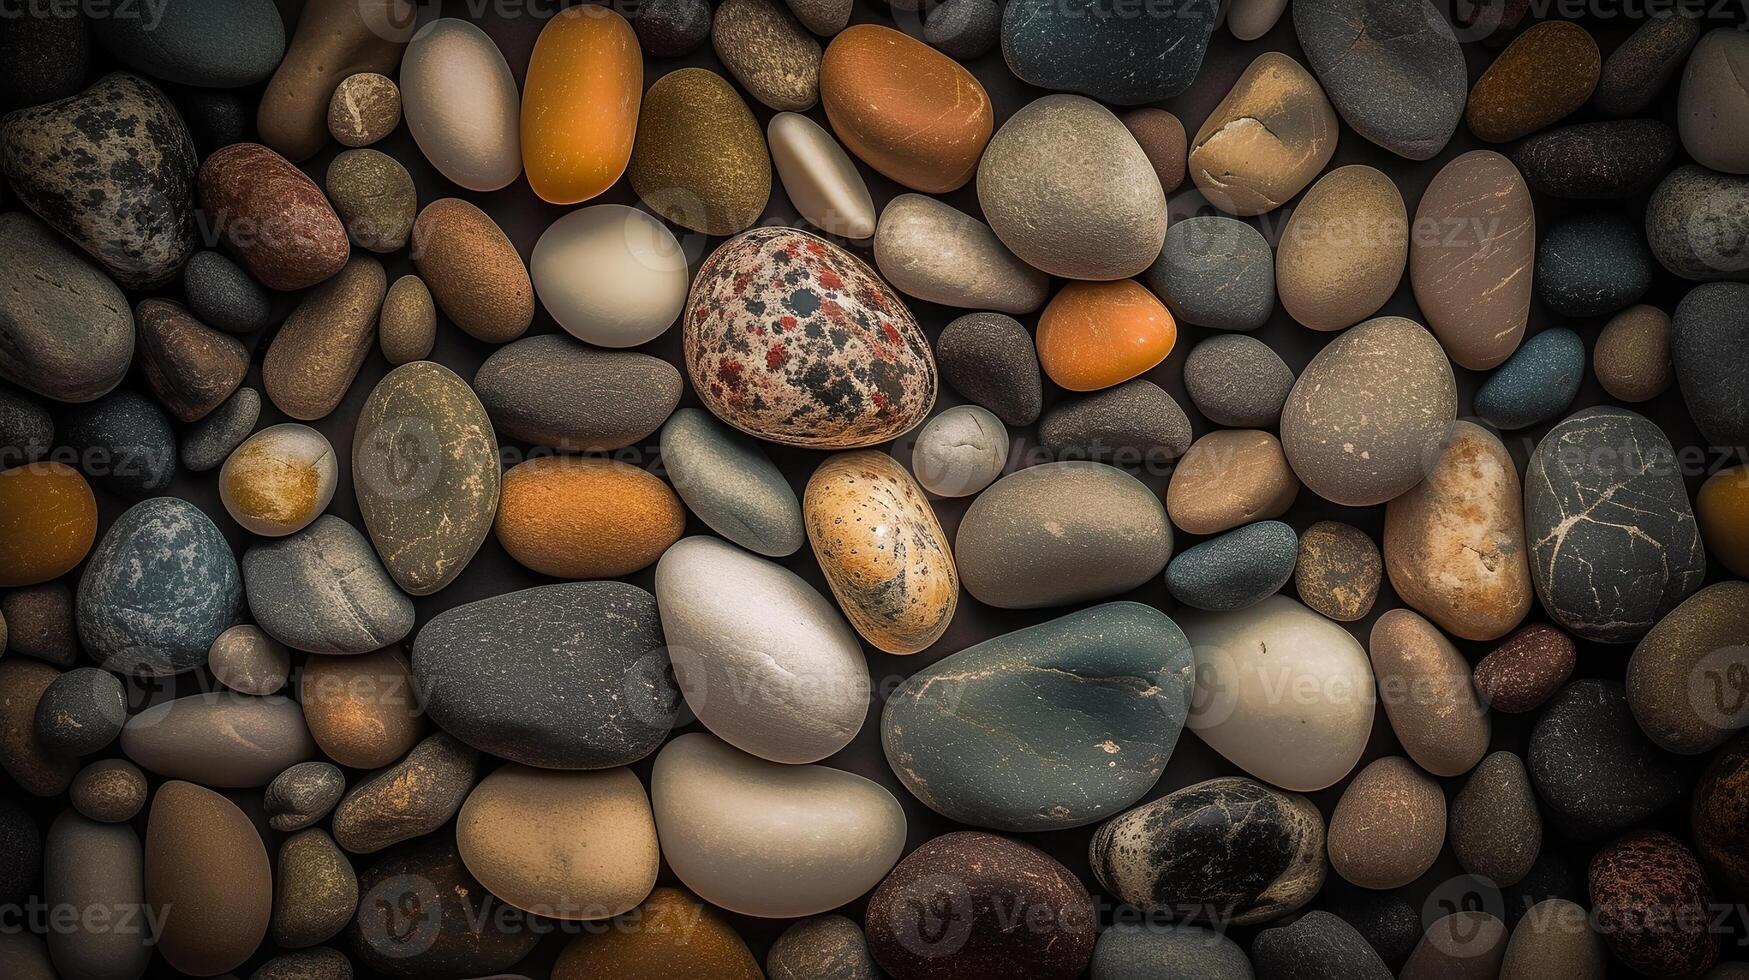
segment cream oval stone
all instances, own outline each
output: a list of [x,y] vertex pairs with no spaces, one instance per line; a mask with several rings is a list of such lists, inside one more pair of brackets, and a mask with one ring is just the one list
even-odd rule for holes
[[1313,330],[1330,331],[1344,329],[1375,314],[1395,292],[1404,274],[1408,253],[1408,214],[1401,194],[1389,176],[1371,166],[1353,165],[1334,169],[1316,182],[1293,210],[1277,250],[1275,262],[1277,294],[1290,317]]
[[520,136],[520,97],[514,76],[502,52],[486,33],[469,21],[443,17],[422,27],[408,44],[399,69],[403,113],[411,135],[428,161],[451,182],[476,192],[496,191],[515,181],[522,171]]
[[1257,778],[1297,793],[1325,789],[1344,778],[1359,761],[1370,735],[1375,707],[1373,677],[1366,653],[1348,631],[1292,599],[1278,594],[1244,610],[1221,612],[1181,611],[1176,618],[1191,644],[1196,663],[1196,692],[1187,726],[1224,757]]
[[1505,446],[1489,431],[1468,421],[1458,421],[1448,442],[1422,483],[1387,503],[1382,555],[1393,587],[1404,602],[1459,638],[1475,640],[1495,640],[1513,630],[1529,612],[1533,597],[1524,528],[1522,487],[1516,466]]
[[610,918],[636,907],[655,887],[660,861],[656,829],[648,799],[636,775],[624,767],[593,771],[554,771],[510,763],[495,770],[471,790],[456,819],[456,847],[469,872],[494,895],[513,906],[549,918],[582,922]]
[[882,211],[873,242],[876,265],[890,284],[910,296],[941,305],[1019,314],[1034,311],[1044,304],[1049,292],[1050,277],[1018,259],[986,224],[934,198],[918,194],[904,194],[894,198]]
[[876,212],[868,186],[846,152],[827,130],[806,116],[791,111],[774,114],[767,127],[767,140],[772,159],[786,195],[803,218],[826,232],[849,239],[865,239],[876,233]]
[[296,423],[282,423],[252,434],[227,457],[219,473],[220,500],[232,518],[250,532],[267,537],[287,536],[306,527],[326,510],[338,484],[338,463],[335,451],[325,436],[311,427]]
[[672,545],[657,564],[654,589],[675,677],[689,707],[707,728],[734,746],[762,758],[785,763],[813,762],[838,752],[859,732],[870,708],[868,668],[853,630],[832,603],[790,570],[712,537],[694,535]]
[[599,346],[614,348],[635,347],[661,336],[679,317],[687,299],[688,277],[686,258],[676,237],[660,222],[641,210],[608,203],[578,210],[555,221],[538,239],[530,259],[530,275],[539,300],[560,326],[577,339]]
[[1475,691],[1468,662],[1434,625],[1411,610],[1399,608],[1388,611],[1376,621],[1369,638],[1369,652],[1381,702],[1404,751],[1422,768],[1436,776],[1449,777],[1466,773],[1480,761],[1488,749],[1491,727],[1488,711]]
[[286,768],[317,756],[317,748],[297,702],[282,696],[260,697],[222,691],[193,695],[156,704],[130,717],[118,739],[123,753],[142,768],[158,775],[219,788],[263,787]]
[[710,735],[694,733],[675,738],[657,755],[651,777],[653,807],[664,857],[679,879],[705,901],[742,915],[791,919],[824,912],[851,902],[877,885],[894,866],[905,848],[907,821],[898,801],[883,787],[861,776],[820,765],[779,765],[742,753]]
[[1250,64],[1204,122],[1189,145],[1188,172],[1211,205],[1238,216],[1260,215],[1278,208],[1310,183],[1334,155],[1339,133],[1335,111],[1314,77],[1292,57],[1279,52],[1265,52]]
[[1346,880],[1363,888],[1382,890],[1400,888],[1418,879],[1438,859],[1446,837],[1447,813],[1445,797],[1440,785],[1405,758],[1390,755],[1368,764],[1345,788],[1331,817],[1327,835],[1327,845],[1332,868]]
[[888,653],[909,654],[929,648],[945,631],[957,607],[959,584],[951,547],[921,487],[893,457],[881,451],[863,450],[831,456],[816,469],[806,488],[803,503],[804,524],[815,555],[833,593],[850,622],[867,641]]
[[1536,217],[1527,184],[1509,159],[1490,150],[1473,150],[1452,160],[1434,176],[1420,200],[1412,229],[1409,268],[1414,297],[1428,324],[1455,364],[1470,370],[1488,370],[1502,363],[1518,348],[1528,323],[1536,247]]

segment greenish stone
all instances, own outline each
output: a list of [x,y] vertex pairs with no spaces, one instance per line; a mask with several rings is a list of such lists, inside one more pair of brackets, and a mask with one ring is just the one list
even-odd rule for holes
[[1247,525],[1194,546],[1174,558],[1166,568],[1166,586],[1175,599],[1191,608],[1220,611],[1248,608],[1277,593],[1292,577],[1297,563],[1298,539],[1291,527],[1280,521],[1268,520]]

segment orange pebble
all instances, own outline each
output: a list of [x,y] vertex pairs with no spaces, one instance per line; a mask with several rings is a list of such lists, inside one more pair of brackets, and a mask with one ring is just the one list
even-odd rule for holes
[[531,187],[539,197],[554,204],[572,204],[591,199],[610,188],[624,172],[632,150],[641,103],[643,64],[638,38],[624,17],[604,6],[586,4],[567,8],[552,17],[543,29],[530,57],[521,108],[520,131],[524,168]]
[[540,573],[563,579],[611,578],[629,574],[654,563],[684,530],[685,512],[673,490],[659,478],[628,463],[593,457],[556,456],[531,458],[504,473],[494,532],[502,546],[516,561]]
[[1707,552],[1733,574],[1741,578],[1749,578],[1749,465],[1740,465],[1717,472],[1703,484],[1696,497],[1696,515]]
[[72,570],[86,557],[94,542],[98,524],[95,497],[85,478],[75,469],[57,462],[38,462],[0,472],[0,587],[30,586],[57,578]]
[[1162,303],[1148,290],[1131,279],[1104,282],[1070,282],[1046,306],[1037,325],[1036,341],[1041,366],[1054,383],[1071,391],[1091,391],[1105,388],[1141,375],[1163,361],[1173,349],[1176,338],[1176,322]]

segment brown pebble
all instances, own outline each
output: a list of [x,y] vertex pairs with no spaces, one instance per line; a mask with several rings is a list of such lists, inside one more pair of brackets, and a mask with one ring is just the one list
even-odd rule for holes
[[136,344],[143,376],[155,397],[170,413],[183,422],[196,422],[221,405],[242,382],[249,368],[249,352],[238,339],[202,324],[182,304],[162,299],[147,299],[138,304],[134,313],[137,325]]
[[553,967],[552,980],[666,980],[682,976],[705,980],[763,980],[764,974],[739,934],[714,910],[678,888],[658,887],[633,914],[644,928],[586,931],[570,942]]
[[1542,824],[1535,795],[1524,762],[1510,751],[1496,751],[1482,759],[1452,802],[1450,838],[1454,854],[1465,871],[1488,879],[1502,889],[1519,883],[1530,872],[1540,852],[1543,837]]
[[1485,911],[1462,911],[1445,916],[1430,925],[1399,974],[1397,980],[1495,980],[1506,950],[1507,934],[1505,926],[1498,918]]
[[1589,895],[1596,927],[1614,954],[1636,972],[1655,977],[1684,977],[1702,974],[1718,959],[1718,937],[1710,928],[1715,918],[1712,889],[1695,855],[1677,839],[1660,831],[1633,831],[1595,853],[1588,871]]
[[1564,684],[1576,665],[1576,649],[1573,641],[1565,632],[1545,624],[1538,623],[1525,626],[1509,637],[1478,663],[1473,672],[1474,685],[1484,701],[1493,709],[1510,713],[1528,712],[1540,706]]
[[417,211],[417,193],[412,177],[398,161],[384,153],[369,148],[347,150],[337,155],[330,164],[325,177],[326,190],[352,241],[373,252],[384,253],[397,251],[406,245]]
[[1352,622],[1365,617],[1376,601],[1383,575],[1383,563],[1379,548],[1365,532],[1351,525],[1332,521],[1321,521],[1309,527],[1300,535],[1298,557],[1294,575],[1295,584],[1302,601],[1324,616],[1342,622]]
[[274,778],[263,793],[263,808],[271,828],[284,832],[294,832],[312,825],[326,817],[340,800],[345,788],[345,776],[337,767],[327,762],[309,761],[291,766]]
[[1430,773],[1443,777],[1461,775],[1477,765],[1488,748],[1491,726],[1486,707],[1479,701],[1471,682],[1469,665],[1447,638],[1431,623],[1411,610],[1401,608],[1388,611],[1375,622],[1367,644],[1380,696],[1392,728],[1407,754]]
[[396,128],[401,118],[401,98],[399,89],[389,77],[373,72],[361,72],[342,79],[334,91],[328,106],[327,121],[329,131],[338,142],[347,147],[363,147],[380,141]]
[[424,731],[423,717],[414,694],[414,682],[406,655],[397,647],[389,647],[368,654],[340,656],[310,655],[299,678],[299,701],[313,737],[323,753],[343,767],[373,770],[390,764],[407,755]]
[[1332,868],[1347,881],[1368,889],[1395,889],[1417,880],[1437,860],[1445,840],[1447,819],[1445,798],[1440,785],[1407,759],[1391,755],[1368,764],[1345,788],[1331,817],[1327,833],[1327,846]]
[[1251,522],[1283,516],[1291,506],[1300,488],[1275,435],[1258,430],[1216,430],[1196,441],[1178,462],[1168,487],[1165,507],[1174,524],[1188,533],[1202,535],[1218,533]]
[[7,592],[0,600],[0,616],[4,617],[8,630],[8,653],[31,657],[62,667],[72,667],[78,653],[72,591],[64,582],[52,582]]
[[273,289],[285,291],[303,289],[331,278],[345,266],[351,249],[344,226],[320,188],[291,162],[263,145],[239,142],[216,151],[202,164],[198,179],[200,202],[208,224],[231,253],[256,280]]
[[492,218],[471,203],[454,198],[444,198],[427,205],[419,214],[412,231],[412,257],[416,269],[445,315],[472,338],[490,343],[505,343],[524,334],[532,322],[536,300],[529,274],[519,253]]
[[420,742],[400,763],[377,772],[350,790],[335,809],[332,825],[335,840],[349,852],[363,854],[378,851],[402,841],[432,833],[446,823],[458,811],[473,785],[479,752],[440,731]]
[[1594,369],[1600,384],[1615,399],[1626,402],[1642,402],[1660,395],[1674,383],[1675,377],[1670,348],[1671,317],[1653,306],[1640,304],[1615,314],[1600,332],[1593,353]]
[[384,300],[378,325],[379,343],[386,359],[395,366],[430,357],[435,345],[436,331],[436,313],[433,299],[423,280],[416,275],[408,274],[398,279],[390,287]]
[[1538,903],[1527,910],[1513,930],[1501,966],[1499,980],[1545,980],[1556,977],[1566,980],[1604,980],[1607,974],[1607,959],[1600,939],[1591,928],[1588,909],[1565,899],[1551,898]]
[[1410,277],[1414,296],[1430,328],[1456,366],[1479,371],[1498,366],[1517,349],[1525,333],[1532,294],[1536,220],[1529,188],[1510,160],[1490,150],[1474,150],[1456,157],[1436,174],[1418,204],[1410,236]]
[[[450,834],[427,837],[395,850],[359,872],[359,889],[365,900],[348,934],[359,959],[371,972],[409,980],[430,980],[437,977],[479,977],[503,971],[525,957],[554,925],[549,922],[540,930],[530,929],[523,913],[499,901],[466,871]],[[386,909],[419,910],[419,928],[405,928],[410,919],[383,914]],[[603,930],[607,935],[647,932],[647,922],[639,922],[631,929],[610,928]],[[699,926],[696,917],[687,924]]]
[[1563,118],[1584,105],[1597,85],[1603,63],[1597,44],[1585,29],[1569,21],[1548,20],[1536,24],[1517,37],[1478,79],[1471,92],[1465,116],[1477,139],[1494,143],[1508,142],[1533,133]]
[[1717,752],[1696,784],[1691,809],[1692,836],[1700,857],[1738,899],[1749,897],[1749,821],[1745,821],[1744,814],[1749,813],[1749,733],[1741,734]]
[[92,820],[108,823],[130,820],[144,807],[148,793],[148,786],[143,772],[131,762],[117,757],[94,762],[78,772],[69,788],[70,802],[79,813]]
[[274,904],[270,932],[273,942],[282,948],[297,949],[319,944],[335,936],[351,921],[358,902],[358,882],[350,861],[324,830],[311,828],[293,835],[281,845],[277,861]]
[[278,692],[285,684],[290,674],[290,654],[286,647],[270,637],[258,627],[251,625],[238,625],[226,629],[213,643],[208,652],[208,667],[218,681],[225,686],[241,693],[255,695],[270,695]]
[[194,976],[215,976],[237,968],[256,952],[266,934],[272,905],[272,874],[265,847],[255,827],[238,807],[221,795],[189,782],[171,780],[157,790],[148,819],[144,858],[145,900],[162,923],[155,948],[174,969]]
[[250,976],[250,980],[353,980],[354,974],[352,964],[345,954],[335,949],[324,947],[314,949],[282,954],[267,961]]
[[324,418],[339,405],[370,351],[374,338],[377,317],[386,291],[386,275],[380,262],[369,256],[359,255],[351,259],[339,275],[304,295],[271,342],[262,365],[263,388],[274,405],[291,418],[307,421]]
[[1170,194],[1181,185],[1186,175],[1187,135],[1182,122],[1172,113],[1163,109],[1146,107],[1125,112],[1119,119],[1139,144],[1154,170],[1164,191]]
[[1188,155],[1188,172],[1209,202],[1221,210],[1241,217],[1266,213],[1283,205],[1311,183],[1334,155],[1339,129],[1335,112],[1316,79],[1301,64],[1285,53],[1270,51],[1256,57],[1198,129]]
[[35,721],[38,703],[44,691],[62,672],[41,661],[0,658],[0,766],[24,792],[37,796],[56,796],[66,790],[78,768],[77,758],[49,754],[37,740]]
[[416,5],[405,0],[312,0],[304,5],[285,54],[261,98],[255,123],[262,141],[295,162],[305,160],[321,151],[328,138],[327,116],[333,92],[344,79],[359,73],[389,73],[397,70],[404,49],[418,24]]

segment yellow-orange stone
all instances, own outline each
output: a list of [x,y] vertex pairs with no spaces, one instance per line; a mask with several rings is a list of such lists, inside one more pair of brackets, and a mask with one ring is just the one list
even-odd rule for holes
[[899,31],[873,24],[860,24],[839,32],[825,51],[820,70],[821,102],[832,128],[849,151],[881,173],[906,186],[927,193],[942,193],[962,187],[972,176],[993,131],[993,110],[985,89],[964,67],[927,45]]
[[1039,320],[1035,339],[1041,365],[1054,383],[1071,391],[1091,391],[1111,386],[1141,375],[1163,361],[1174,347],[1177,329],[1173,318],[1157,297],[1134,281],[1126,279],[1108,282],[1070,282],[1048,303]]
[[629,574],[650,565],[683,533],[686,513],[672,489],[660,479],[639,468],[616,460],[571,456],[531,458],[505,472],[494,534],[511,557],[539,573],[566,579],[611,578]]
[[582,931],[563,951],[552,969],[552,980],[724,980],[764,980],[765,975],[744,942],[716,911],[678,888],[658,887],[634,912],[637,928],[613,928]]
[[38,462],[0,472],[0,587],[28,586],[58,578],[75,568],[89,552],[96,536],[97,512],[94,495],[87,481],[78,471],[58,462]]
[[643,60],[636,34],[624,18],[605,6],[583,4],[567,8],[552,17],[543,29],[530,56],[521,108],[520,131],[524,168],[531,187],[543,199],[554,204],[572,204],[591,199],[611,187],[625,171],[633,147],[642,94]]
[[1714,557],[1736,577],[1749,579],[1749,465],[1739,465],[1716,473],[1703,484],[1696,497],[1696,515],[1707,552]]

